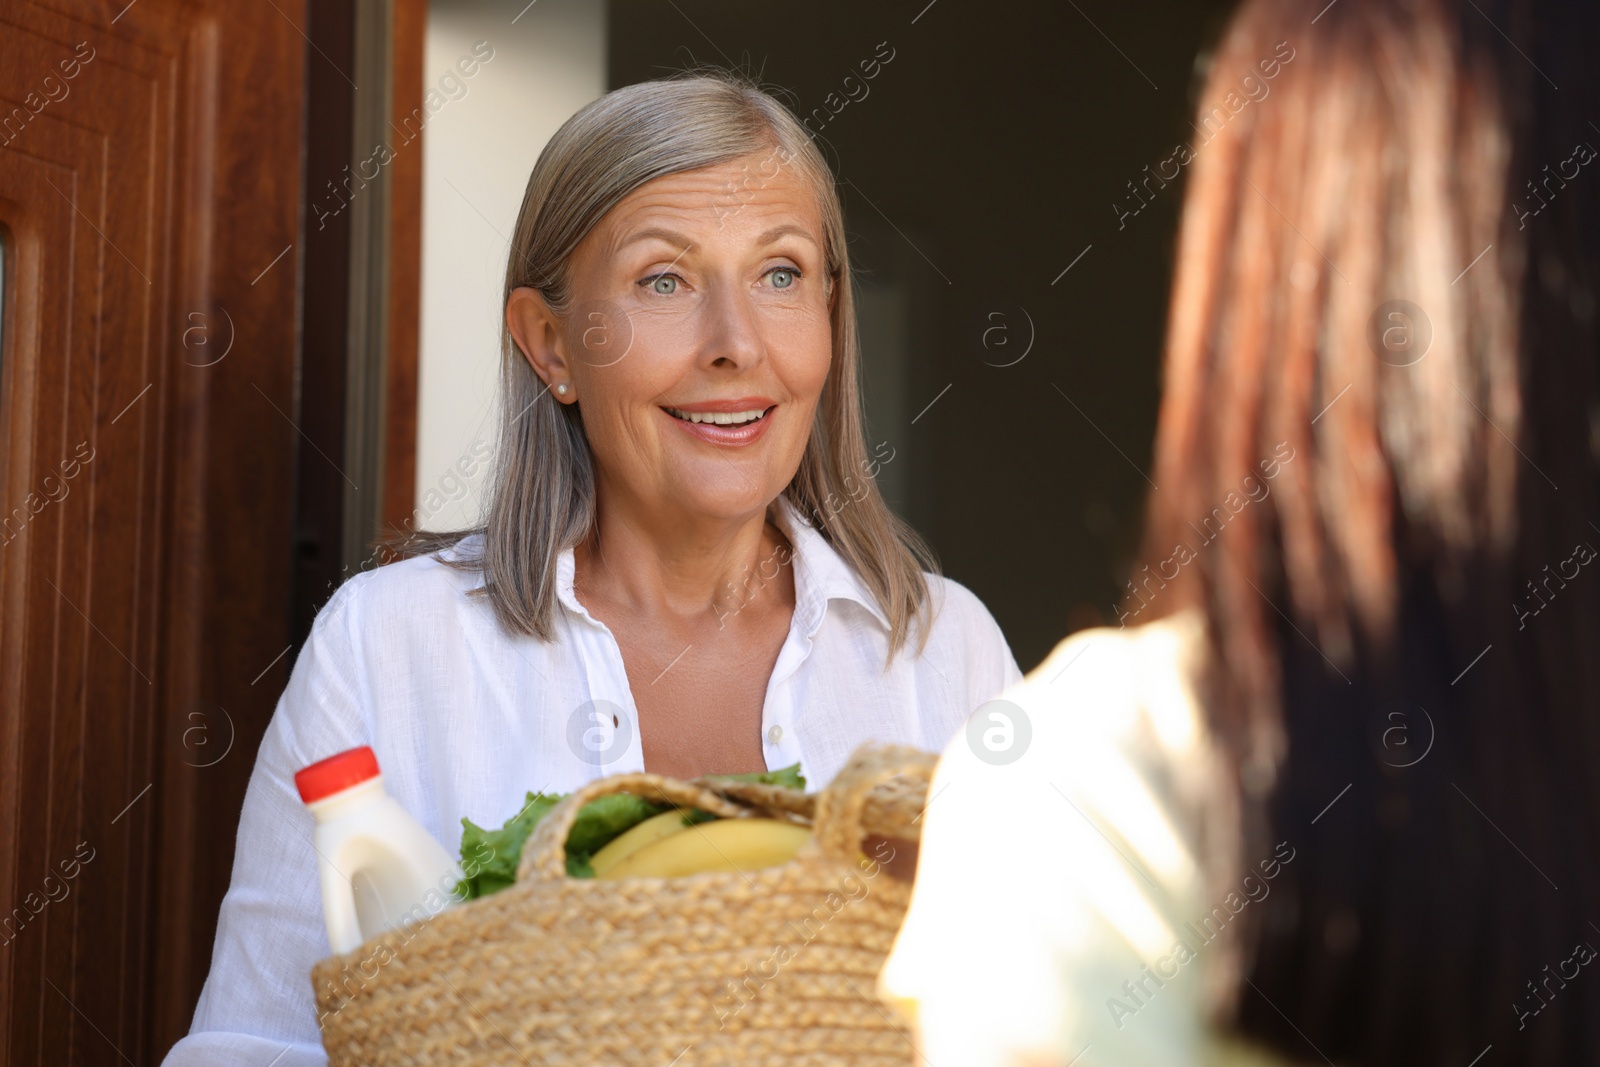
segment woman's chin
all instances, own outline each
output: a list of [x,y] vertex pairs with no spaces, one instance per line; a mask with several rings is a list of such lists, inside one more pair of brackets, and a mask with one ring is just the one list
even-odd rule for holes
[[[784,486],[794,477],[794,469],[785,474],[775,474],[767,462],[742,462],[743,456],[699,456],[679,457],[680,462],[666,464],[655,492],[667,504],[696,516],[721,519],[732,522],[746,520],[762,511],[782,493]],[[798,469],[798,458],[793,466]]]

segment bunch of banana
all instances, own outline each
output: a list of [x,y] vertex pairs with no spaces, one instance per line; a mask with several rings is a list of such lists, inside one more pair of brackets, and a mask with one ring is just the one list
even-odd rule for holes
[[686,825],[683,811],[673,810],[649,818],[625,832],[594,854],[590,862],[597,878],[675,877],[704,872],[748,872],[790,861],[812,834],[808,827],[770,818],[726,818]]

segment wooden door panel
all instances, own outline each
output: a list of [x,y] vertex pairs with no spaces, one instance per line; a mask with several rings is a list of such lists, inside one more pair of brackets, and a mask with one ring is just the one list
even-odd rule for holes
[[[85,972],[81,961],[96,940],[116,958],[127,953],[126,939],[143,925],[107,922],[128,906],[124,887],[143,885],[149,821],[109,825],[130,776],[147,769],[148,759],[130,758],[139,727],[155,709],[149,670],[139,671],[136,656],[149,660],[150,634],[138,632],[152,589],[135,571],[106,580],[99,569],[144,563],[137,551],[95,554],[96,541],[119,529],[137,545],[149,498],[140,492],[150,422],[132,410],[113,426],[103,408],[116,393],[131,401],[144,386],[132,381],[150,368],[137,357],[153,316],[154,287],[123,254],[150,260],[149,222],[138,201],[146,182],[110,183],[108,160],[138,161],[138,150],[160,135],[143,120],[151,109],[139,108],[114,136],[73,118],[95,94],[79,91],[44,109],[19,128],[0,165],[7,198],[30,206],[28,225],[17,232],[18,249],[37,262],[42,282],[37,346],[7,345],[6,363],[30,368],[35,390],[21,405],[12,396],[12,425],[27,455],[21,486],[6,495],[31,516],[5,550],[22,583],[23,614],[6,632],[21,650],[20,760],[14,777],[15,861],[10,897],[23,903],[11,966],[37,980],[17,983],[12,1061],[38,1060],[48,1034],[82,1040],[72,1020],[78,1011],[116,1033],[125,1008],[116,982]],[[96,70],[90,64],[77,78],[94,73],[136,102],[149,96],[148,81],[105,62]],[[88,835],[101,840],[86,853],[102,861],[66,881],[58,867]],[[32,51],[73,56],[73,48],[35,29]],[[26,103],[34,89],[5,84],[0,96]],[[81,440],[91,461],[83,465],[74,446]],[[9,75],[25,75],[26,65],[7,65]],[[84,1051],[68,1045],[69,1058]]]
[[[294,415],[303,56],[303,4],[10,2],[0,14],[0,221],[11,232],[0,397],[4,515],[27,515],[0,553],[0,908],[20,924],[0,933],[0,1063],[155,1062],[185,1029],[209,957],[210,933],[226,881],[239,805],[257,741],[286,678],[287,582],[294,458],[300,445]],[[233,756],[208,765],[189,732],[194,708],[223,708]],[[70,79],[59,67],[83,42],[94,54]],[[211,712],[217,746],[225,722]]]

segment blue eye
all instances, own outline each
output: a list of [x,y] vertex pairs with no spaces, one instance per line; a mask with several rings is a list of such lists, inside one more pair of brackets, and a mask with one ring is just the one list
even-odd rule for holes
[[[800,276],[799,271],[793,268],[774,268],[768,275],[773,278],[773,286],[780,289],[792,287],[795,280]],[[779,281],[780,277],[785,280]]]
[[677,285],[677,279],[668,273],[644,280],[641,284],[648,284],[654,292],[664,295],[670,295],[675,292]]

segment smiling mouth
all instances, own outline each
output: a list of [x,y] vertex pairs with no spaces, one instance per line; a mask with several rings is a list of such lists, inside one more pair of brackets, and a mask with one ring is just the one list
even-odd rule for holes
[[740,426],[747,425],[762,420],[773,408],[753,409],[749,411],[724,413],[720,412],[689,413],[670,407],[663,407],[666,412],[679,420],[699,424],[710,424],[728,426]]

